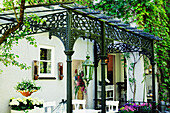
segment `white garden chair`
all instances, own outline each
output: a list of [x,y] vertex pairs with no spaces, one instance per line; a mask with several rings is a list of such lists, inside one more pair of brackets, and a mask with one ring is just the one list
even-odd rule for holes
[[48,102],[44,102],[43,106],[44,110],[44,113],[51,113],[54,109],[56,106],[56,102],[55,101],[52,101]]
[[76,100],[72,100],[72,104],[74,105],[75,109],[75,110],[79,110],[80,109],[80,105],[82,105],[83,109],[85,109],[86,100],[80,100],[74,99]]
[[[108,109],[109,110],[105,113],[113,113],[118,112],[118,109],[119,101],[106,101],[106,106]],[[116,109],[114,111],[114,107],[115,105]]]

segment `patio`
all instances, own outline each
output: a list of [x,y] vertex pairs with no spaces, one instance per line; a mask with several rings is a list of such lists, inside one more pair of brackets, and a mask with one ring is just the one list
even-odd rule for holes
[[[36,11],[32,11],[32,13],[36,13],[40,18],[46,20],[46,22],[38,23],[30,19],[28,20],[31,24],[30,28],[31,28],[32,32],[28,31],[26,35],[36,34],[45,32],[49,32],[49,40],[54,36],[58,37],[62,42],[64,46],[65,50],[64,52],[67,57],[67,113],[72,113],[72,93],[73,95],[72,88],[72,56],[74,53],[73,47],[75,43],[78,38],[89,39],[94,43],[94,55],[95,59],[94,63],[95,85],[95,97],[94,101],[95,109],[97,106],[97,69],[99,60],[101,60],[101,89],[102,93],[101,104],[101,113],[107,113],[105,108],[106,104],[106,89],[105,84],[106,86],[105,75],[105,65],[108,64],[104,61],[107,59],[107,54],[112,53],[138,52],[139,54],[143,54],[149,58],[151,63],[153,72],[152,73],[152,95],[153,93],[152,100],[152,110],[154,111],[156,108],[155,80],[155,71],[154,73],[155,67],[154,59],[153,40],[161,40],[160,38],[149,34],[140,30],[136,29],[136,27],[132,27],[128,24],[121,23],[121,20],[116,20],[111,17],[105,15],[100,12],[89,9],[86,7],[71,3],[67,3],[65,4],[57,4],[49,5],[54,8],[46,8],[43,6],[32,6],[27,10],[28,14],[34,7]],[[0,24],[0,33],[3,34],[10,26],[17,25],[15,20],[8,23]],[[5,14],[0,14],[0,16],[7,16],[12,15],[11,18],[15,15],[12,13],[3,13]],[[19,30],[23,31],[25,26],[21,26]],[[14,36],[13,32],[11,35]],[[10,20],[6,18],[5,20]]]

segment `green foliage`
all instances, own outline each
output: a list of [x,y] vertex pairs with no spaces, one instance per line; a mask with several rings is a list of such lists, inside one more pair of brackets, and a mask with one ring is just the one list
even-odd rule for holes
[[18,82],[16,86],[13,88],[16,89],[18,91],[25,91],[26,92],[27,91],[32,92],[36,90],[40,90],[41,87],[36,85],[34,81],[28,80],[23,80],[22,82]]

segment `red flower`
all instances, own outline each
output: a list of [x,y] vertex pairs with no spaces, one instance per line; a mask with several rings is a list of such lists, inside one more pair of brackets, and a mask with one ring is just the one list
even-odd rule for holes
[[80,80],[80,76],[78,76],[78,80]]
[[77,68],[75,71],[75,74],[77,74]]

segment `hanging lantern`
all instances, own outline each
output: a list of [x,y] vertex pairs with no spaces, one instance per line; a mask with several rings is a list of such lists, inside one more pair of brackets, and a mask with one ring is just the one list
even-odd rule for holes
[[86,58],[87,58],[83,63],[82,65],[84,74],[84,79],[85,79],[89,82],[91,80],[92,80],[93,71],[94,63],[93,65],[92,60],[91,62],[89,58],[91,57],[87,55]]

